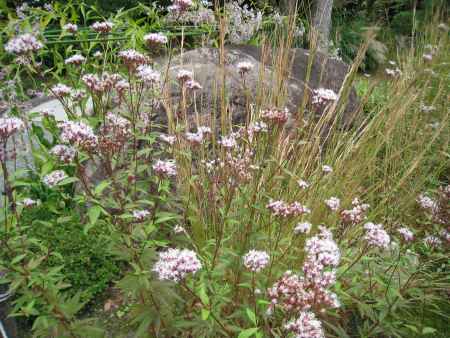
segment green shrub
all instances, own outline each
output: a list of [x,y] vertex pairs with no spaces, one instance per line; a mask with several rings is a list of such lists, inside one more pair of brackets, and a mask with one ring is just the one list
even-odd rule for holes
[[90,300],[97,294],[105,290],[109,284],[119,273],[118,263],[108,255],[107,229],[102,227],[100,223],[87,234],[83,231],[83,225],[76,213],[68,213],[69,217],[66,220],[66,215],[60,215],[60,217],[50,212],[44,202],[40,207],[28,209],[23,213],[24,224],[31,224],[29,235],[41,241],[50,251],[59,253],[61,255],[50,257],[47,263],[49,267],[63,266],[62,271],[71,287],[66,290],[72,295],[83,290],[83,300]]

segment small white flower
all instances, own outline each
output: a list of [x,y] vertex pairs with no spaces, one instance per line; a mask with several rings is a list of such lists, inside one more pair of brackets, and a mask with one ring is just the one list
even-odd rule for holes
[[327,173],[325,174],[331,173],[333,172],[333,168],[331,166],[327,165],[323,165],[322,168],[322,172]]
[[304,190],[305,190],[310,187],[310,184],[307,182],[301,179],[300,178],[297,182],[300,188]]

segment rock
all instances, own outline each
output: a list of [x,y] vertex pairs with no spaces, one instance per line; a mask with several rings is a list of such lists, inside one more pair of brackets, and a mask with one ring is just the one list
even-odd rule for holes
[[[251,103],[260,100],[263,105],[270,104],[270,97],[276,85],[275,73],[271,67],[274,60],[270,56],[263,62],[260,48],[253,46],[228,46],[226,50],[225,66],[226,80],[226,88],[230,113],[234,123],[242,123],[245,119],[247,98],[246,91],[248,91]],[[168,103],[158,114],[161,119],[160,123],[166,123],[163,118],[168,104],[176,113],[179,109],[178,104],[181,100],[181,91],[176,79],[177,72],[182,68],[193,72],[195,81],[199,82],[203,88],[196,92],[196,98],[188,101],[188,116],[193,120],[199,115],[203,123],[208,123],[211,111],[220,111],[220,104],[217,100],[222,81],[222,71],[219,61],[219,51],[214,48],[198,48],[173,57],[169,60],[163,59],[157,61],[161,69],[166,69],[170,61],[168,72],[170,84]],[[312,65],[311,77],[305,87],[309,55],[307,50],[296,48],[291,50],[289,58],[292,62],[292,70],[288,78],[283,84],[285,91],[283,102],[277,102],[277,105],[287,107],[290,112],[296,112],[302,99],[305,88],[312,90],[321,87],[332,90],[338,93],[350,67],[341,61],[328,57],[324,54],[317,52]],[[349,101],[345,109],[343,121],[345,125],[351,120],[352,112],[356,111],[358,104],[356,92],[353,88],[350,94]],[[255,66],[245,75],[245,85],[236,67],[237,63],[244,61],[251,62]],[[262,68],[264,68],[264,93],[258,93]]]

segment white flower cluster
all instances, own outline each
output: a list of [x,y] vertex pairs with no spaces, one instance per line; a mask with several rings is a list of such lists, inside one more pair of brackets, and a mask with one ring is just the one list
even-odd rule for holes
[[397,231],[402,237],[405,242],[409,242],[414,240],[414,235],[412,231],[408,228],[407,227],[403,227],[398,229],[397,230]]
[[77,32],[78,30],[78,26],[75,24],[69,23],[65,25],[64,24],[63,29],[66,30],[68,32],[73,34]]
[[118,74],[110,74],[105,72],[100,76],[96,74],[86,74],[82,76],[82,80],[88,89],[95,93],[103,93],[111,90],[116,87],[119,82],[120,84],[123,80],[122,76]]
[[193,80],[193,74],[191,71],[183,69],[180,69],[177,73],[176,77],[179,82],[184,83],[188,81]]
[[250,250],[243,258],[244,262],[244,266],[248,269],[253,272],[258,272],[265,268],[268,265],[270,258],[266,251]]
[[11,136],[20,130],[24,128],[24,124],[22,120],[18,118],[12,117],[8,117],[4,118],[0,118],[0,139],[3,143],[5,141]]
[[286,324],[285,327],[286,330],[295,334],[295,338],[325,338],[324,332],[323,330],[321,321],[317,319],[314,313],[309,311],[301,311],[298,318]]
[[133,49],[127,49],[129,50],[124,50],[119,52],[118,55],[122,60],[124,64],[133,69],[135,69],[139,66],[148,63],[149,60],[148,57],[141,53]]
[[338,96],[333,90],[329,89],[322,88],[318,88],[318,89],[313,90],[313,94],[312,101],[313,104],[320,104],[327,103],[331,101],[336,101],[338,98]]
[[343,223],[348,224],[357,224],[363,221],[366,217],[365,212],[369,209],[370,205],[369,204],[361,203],[359,199],[355,198],[352,202],[353,209],[344,210],[341,212],[341,216]]
[[21,203],[23,206],[28,208],[33,206],[37,204],[38,202],[35,200],[28,198],[24,198],[21,202]]
[[289,118],[289,112],[287,108],[283,109],[279,109],[273,108],[271,109],[266,109],[261,111],[260,114],[262,119],[268,122],[269,122],[282,125],[283,124],[287,122]]
[[312,224],[308,222],[299,222],[301,223],[297,223],[297,224],[294,228],[294,234],[299,235],[297,234],[305,233],[309,233],[312,227]]
[[105,34],[111,32],[114,24],[108,21],[104,21],[106,22],[96,22],[91,25],[91,28],[96,32]]
[[210,128],[206,126],[199,126],[197,132],[194,133],[190,132],[186,132],[185,137],[188,142],[192,145],[197,145],[202,144],[206,137],[210,135],[211,133],[211,128]]
[[418,196],[417,201],[422,208],[431,211],[432,213],[439,209],[437,202],[429,197],[423,194],[422,194]]
[[176,136],[172,135],[161,134],[159,137],[161,140],[169,144],[169,145],[173,145],[174,144],[176,140]]
[[132,214],[134,219],[139,222],[144,220],[150,213],[148,210],[134,210]]
[[324,201],[326,205],[330,208],[330,210],[335,212],[339,210],[340,206],[340,199],[336,197],[332,197]]
[[242,62],[237,63],[236,68],[238,69],[239,73],[244,74],[248,73],[250,71],[254,68],[254,64],[250,62],[246,61],[242,61]]
[[333,172],[333,168],[331,166],[327,165],[323,165],[322,168],[322,172],[326,174],[332,173]]
[[302,189],[305,190],[310,187],[310,184],[307,182],[301,179],[300,178],[297,182],[298,186]]
[[150,33],[146,35],[143,38],[147,45],[154,47],[154,46],[163,45],[167,43],[168,43],[168,38],[162,33]]
[[141,81],[147,86],[156,84],[160,82],[160,73],[154,70],[152,67],[145,64],[143,64],[136,67],[136,77]]
[[272,198],[266,206],[272,213],[272,215],[287,218],[285,217],[298,216],[304,214],[310,214],[310,209],[296,201],[291,203],[286,202],[281,200],[272,200]]
[[436,247],[441,245],[442,244],[442,240],[436,236],[432,235],[430,235],[424,238],[424,244],[431,247]]
[[371,246],[386,249],[389,247],[390,241],[390,237],[387,232],[383,229],[383,225],[381,224],[375,224],[371,222],[369,222],[364,225],[364,229],[366,230],[366,233],[364,238],[368,243]]
[[224,148],[229,150],[234,148],[237,146],[237,142],[235,137],[233,134],[229,134],[231,135],[222,136],[220,141],[219,142],[222,146]]
[[340,261],[340,251],[331,233],[326,227],[320,226],[319,229],[320,230],[319,234],[307,240],[305,246],[305,250],[307,253],[307,263],[311,265],[318,265],[322,269],[325,267],[337,267]]
[[168,11],[172,13],[174,13],[174,15],[180,15],[184,12],[188,10],[189,8],[193,6],[193,4],[192,0],[174,0],[171,6],[168,7]]
[[76,151],[73,147],[64,145],[56,145],[50,150],[50,154],[54,155],[55,156],[61,161],[65,163],[69,163],[72,162],[76,155]]
[[51,188],[55,187],[58,184],[62,181],[67,178],[67,177],[66,173],[62,170],[56,170],[45,176],[44,176],[42,180],[44,184]]
[[177,168],[176,164],[174,160],[169,160],[165,161],[159,160],[153,165],[153,171],[154,169],[155,173],[161,176],[176,176],[177,172]]
[[202,268],[201,262],[194,251],[186,249],[181,250],[179,249],[169,248],[168,250],[159,253],[159,259],[151,270],[157,273],[160,280],[166,280],[176,282],[178,282],[184,279],[188,273],[195,273]]
[[60,98],[66,97],[71,95],[72,89],[72,88],[64,84],[60,83],[51,88],[51,92],[55,97]]
[[82,64],[86,59],[83,55],[79,54],[76,54],[70,57],[65,60],[65,64],[69,65],[74,65],[78,66]]
[[16,54],[24,54],[36,51],[43,48],[43,44],[37,40],[35,36],[29,33],[26,33],[10,40],[5,46],[5,50],[9,53]]
[[72,144],[80,147],[88,151],[93,149],[97,146],[98,142],[98,138],[94,133],[91,127],[87,125],[80,121],[77,122],[73,121],[67,121],[60,124],[60,127],[62,131],[60,136],[62,141],[66,143]]
[[225,11],[227,12],[229,20],[228,31],[228,36],[231,43],[236,44],[246,43],[262,26],[262,12],[258,10],[254,10],[246,4],[245,5],[243,0],[236,1],[230,1],[225,3]]

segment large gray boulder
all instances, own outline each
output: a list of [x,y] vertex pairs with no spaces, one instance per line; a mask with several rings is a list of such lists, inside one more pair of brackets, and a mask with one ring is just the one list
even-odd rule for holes
[[[341,61],[329,57],[324,54],[317,52],[313,60],[310,78],[306,81],[309,58],[309,52],[303,49],[295,48],[290,51],[288,59],[289,69],[284,69],[287,75],[280,85],[273,65],[276,61],[269,52],[263,59],[261,48],[254,46],[226,46],[224,67],[225,75],[225,87],[228,107],[234,123],[242,123],[245,119],[247,102],[257,103],[263,107],[274,105],[287,108],[290,112],[295,113],[298,109],[304,95],[305,90],[311,91],[318,88],[330,89],[338,93],[349,70],[349,66]],[[176,76],[179,70],[184,69],[193,72],[195,81],[199,82],[203,88],[197,91],[194,100],[192,95],[188,96],[188,115],[192,120],[198,116],[205,120],[210,119],[212,112],[219,112],[221,103],[219,99],[223,76],[220,60],[219,50],[214,48],[198,48],[167,59],[161,59],[157,61],[159,67],[164,70],[168,68],[169,82],[169,95],[158,116],[160,122],[164,124],[164,110],[170,107],[174,113],[180,110],[179,104],[181,97],[180,85],[176,82]],[[344,124],[348,124],[358,105],[357,93],[352,89],[344,112],[343,119]],[[245,76],[245,85],[236,65],[243,61],[251,62],[255,66]],[[206,123],[209,121],[200,121]]]

